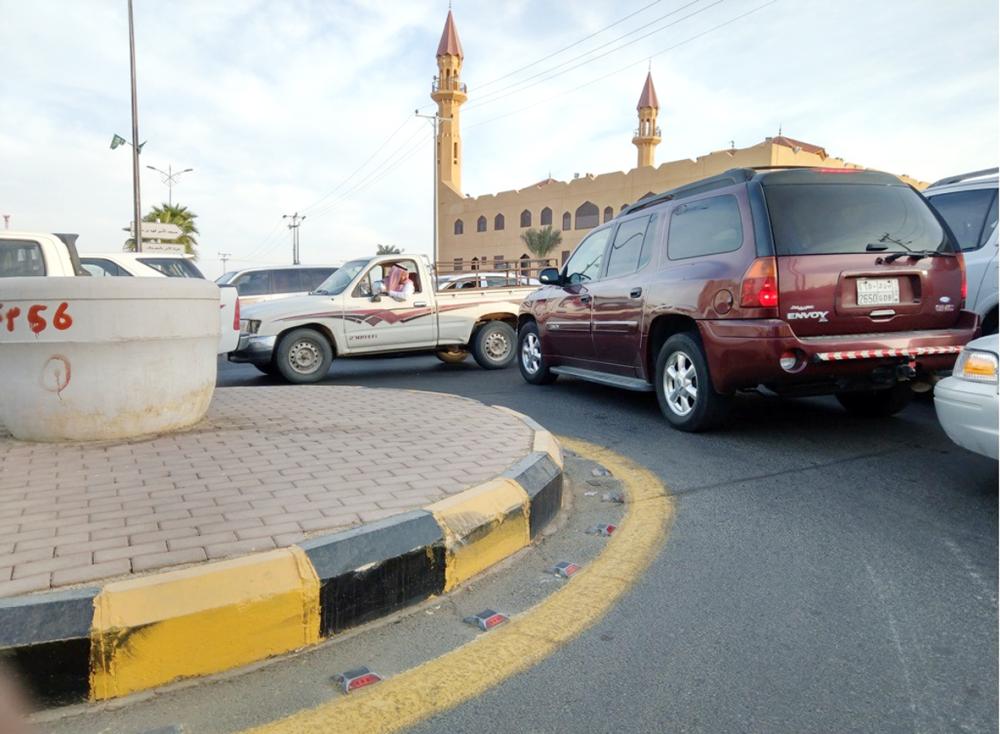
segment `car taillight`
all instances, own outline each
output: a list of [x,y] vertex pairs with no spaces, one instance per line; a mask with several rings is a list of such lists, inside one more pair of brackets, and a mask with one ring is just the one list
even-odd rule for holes
[[740,304],[743,308],[777,308],[778,304],[777,273],[776,264],[774,257],[755,258],[742,278]]
[[237,296],[234,309],[233,329],[239,332],[240,328],[240,304],[239,297]]
[[957,253],[956,257],[958,261],[961,275],[960,300],[959,309],[964,308],[967,297],[967,291],[968,289],[966,267],[964,261],[964,257],[961,253]]

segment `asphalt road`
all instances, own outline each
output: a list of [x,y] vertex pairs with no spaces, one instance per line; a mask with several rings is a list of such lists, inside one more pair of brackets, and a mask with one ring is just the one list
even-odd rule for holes
[[[728,428],[708,435],[688,435],[671,430],[660,417],[653,398],[565,379],[545,388],[524,384],[515,368],[487,373],[474,365],[444,366],[431,357],[336,362],[327,382],[450,392],[524,411],[555,432],[607,446],[657,472],[677,498],[677,517],[665,548],[642,580],[604,620],[537,666],[475,700],[414,729],[419,732],[686,732],[995,732],[997,728],[997,498],[998,464],[953,446],[938,427],[930,402],[916,403],[895,419],[868,421],[849,418],[832,399],[781,400],[752,397],[740,400]],[[219,386],[277,384],[248,366],[221,364]]]

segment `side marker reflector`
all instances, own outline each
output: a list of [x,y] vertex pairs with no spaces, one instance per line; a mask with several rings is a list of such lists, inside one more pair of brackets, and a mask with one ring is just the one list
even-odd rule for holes
[[486,631],[510,620],[506,615],[497,612],[493,610],[488,609],[467,617],[463,621],[468,624],[478,627],[482,631]]
[[383,680],[382,676],[373,672],[367,667],[358,668],[350,670],[336,676],[335,680],[345,694],[373,684]]
[[572,562],[564,561],[556,564],[550,571],[561,578],[569,578],[581,569],[581,566]]

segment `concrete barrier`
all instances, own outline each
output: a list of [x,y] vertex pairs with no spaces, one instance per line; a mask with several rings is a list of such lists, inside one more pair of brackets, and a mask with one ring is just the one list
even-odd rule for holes
[[0,420],[16,439],[40,441],[121,439],[181,429],[200,421],[209,407],[216,380],[216,347],[219,336],[219,288],[209,281],[194,279],[30,277],[0,279]]

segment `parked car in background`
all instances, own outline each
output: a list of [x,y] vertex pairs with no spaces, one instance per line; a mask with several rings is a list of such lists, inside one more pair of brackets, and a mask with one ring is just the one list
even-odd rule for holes
[[956,238],[965,258],[968,287],[967,305],[981,316],[983,334],[995,334],[998,330],[998,168],[994,168],[945,178],[935,183],[922,192],[948,224]]
[[257,267],[231,271],[225,273],[214,281],[221,285],[232,285],[236,287],[244,305],[248,305],[292,296],[305,295],[314,290],[338,269],[338,265],[317,266],[298,265],[286,266]]
[[[188,256],[156,253],[116,253],[80,256],[76,247],[77,235],[4,231],[0,231],[0,278],[33,276],[64,277],[68,276],[99,277],[180,277],[205,278]],[[240,303],[235,288],[220,287],[220,332],[218,354],[226,354],[237,346],[239,337]]]
[[[291,383],[314,383],[326,377],[334,358],[433,351],[445,363],[462,362],[470,352],[481,367],[488,369],[507,368],[515,357],[517,312],[522,299],[535,288],[528,286],[469,291],[455,290],[436,291],[425,257],[397,254],[349,261],[309,295],[253,305],[244,309],[239,347],[228,356],[231,362],[249,362],[266,374],[279,375]],[[405,268],[410,286],[398,289],[396,298],[380,290],[395,265]]]
[[998,378],[998,361],[1000,357],[1000,344],[997,333],[971,341],[960,354],[951,376],[939,382],[935,388],[934,401],[940,423],[951,440],[964,448],[994,459],[998,458]]
[[531,285],[540,286],[539,280],[512,272],[482,272],[443,276],[438,278],[438,290],[471,289],[479,289]]
[[953,236],[921,195],[890,174],[854,169],[792,168],[754,170],[742,167],[637,202],[587,235],[561,269],[543,270],[539,278],[545,286],[526,297],[519,319],[520,372],[529,383],[543,384],[565,375],[633,390],[656,391],[663,414],[674,427],[692,432],[717,425],[736,391],[760,388],[783,395],[834,394],[847,411],[862,415],[891,415],[907,405],[913,383],[927,383],[954,364],[956,354],[978,331],[978,316],[964,309],[965,268]]

